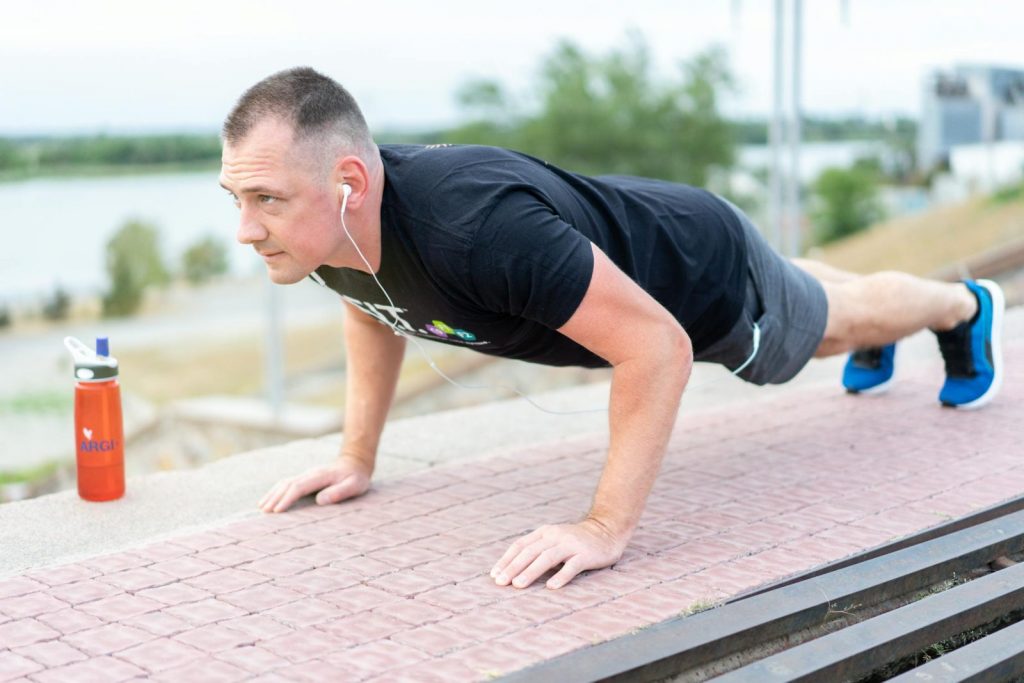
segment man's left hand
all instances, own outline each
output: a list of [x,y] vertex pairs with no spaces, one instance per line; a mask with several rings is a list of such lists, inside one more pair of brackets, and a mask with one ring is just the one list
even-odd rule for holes
[[512,585],[518,588],[526,588],[546,572],[560,564],[562,568],[545,583],[548,588],[555,589],[562,587],[583,571],[608,567],[620,559],[628,542],[630,534],[616,534],[595,518],[588,518],[581,522],[573,524],[547,525],[539,528],[514,542],[489,573],[499,586]]

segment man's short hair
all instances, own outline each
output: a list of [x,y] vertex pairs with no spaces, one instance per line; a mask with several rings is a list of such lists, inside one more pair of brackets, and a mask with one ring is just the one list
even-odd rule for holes
[[309,67],[297,67],[275,73],[252,86],[242,95],[224,122],[221,138],[228,144],[238,144],[259,123],[268,118],[277,118],[291,125],[296,143],[311,143],[321,161],[333,162],[339,154],[345,151],[357,154],[370,166],[376,158],[378,153],[358,104],[349,92],[337,82]]

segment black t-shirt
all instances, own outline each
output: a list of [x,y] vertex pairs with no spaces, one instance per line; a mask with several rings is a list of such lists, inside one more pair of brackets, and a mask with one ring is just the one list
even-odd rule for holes
[[475,349],[484,353],[551,365],[607,366],[607,362],[556,331],[575,313],[589,285],[593,269],[592,241],[621,269],[677,318],[698,352],[725,334],[739,317],[745,292],[746,248],[741,226],[734,212],[712,193],[684,185],[626,176],[588,177],[571,173],[524,154],[493,147],[381,145],[385,182],[381,214],[381,262],[377,277],[394,302],[393,307],[369,274],[353,269],[322,266],[316,270],[325,283],[363,311],[410,334]]

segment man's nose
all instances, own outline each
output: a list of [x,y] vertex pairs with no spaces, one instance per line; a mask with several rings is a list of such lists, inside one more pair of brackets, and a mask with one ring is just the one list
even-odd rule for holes
[[242,244],[251,244],[265,240],[267,236],[267,232],[259,222],[254,212],[243,206],[241,209],[239,227],[236,236],[237,241]]

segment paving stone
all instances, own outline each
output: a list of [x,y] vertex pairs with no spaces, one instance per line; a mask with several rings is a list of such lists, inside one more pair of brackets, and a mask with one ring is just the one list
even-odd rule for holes
[[146,675],[145,671],[134,665],[116,658],[108,656],[101,656],[32,674],[32,679],[41,683],[115,683]]
[[88,602],[118,595],[123,591],[117,587],[104,581],[96,579],[86,579],[88,580],[77,581],[56,586],[47,592],[52,596],[73,605],[77,605]]
[[0,681],[10,681],[44,669],[44,665],[32,659],[16,653],[0,651]]
[[161,602],[142,597],[123,593],[114,596],[90,602],[77,606],[79,610],[108,621],[114,621],[121,620],[159,609],[164,606]]
[[245,644],[253,644],[252,637],[244,633],[219,624],[214,624],[201,627],[178,634],[173,639],[208,653],[215,653],[230,649]]
[[252,677],[248,671],[228,663],[211,658],[194,662],[186,666],[167,670],[156,676],[155,680],[171,683],[179,683],[183,681],[203,681],[203,683],[232,683],[236,681],[248,680]]
[[67,564],[28,572],[25,577],[45,584],[49,586],[56,586],[92,578],[97,575],[98,571],[82,564]]
[[[85,659],[89,657],[79,650],[59,640],[51,640],[11,650],[16,654],[33,660],[48,668],[56,667]],[[4,656],[0,656],[1,661]]]
[[140,629],[119,624],[108,624],[98,627],[81,631],[65,636],[63,640],[74,647],[91,655],[104,655],[114,653],[153,639],[153,635]]
[[411,628],[409,623],[394,617],[382,611],[375,610],[333,619],[316,627],[329,634],[340,636],[344,640],[357,645],[387,638],[397,633]]
[[243,616],[249,613],[247,609],[238,606],[223,598],[209,598],[198,601],[164,609],[163,612],[184,620],[194,627],[202,626],[236,617]]
[[72,608],[68,608],[40,615],[36,620],[63,634],[68,634],[98,626],[104,623],[101,619]]
[[204,655],[203,651],[170,638],[161,638],[118,652],[118,657],[152,673],[159,672],[170,668],[183,666],[193,662],[196,658]]
[[26,617],[33,617],[43,614],[57,611],[69,607],[68,603],[58,599],[41,590],[33,593],[6,598],[0,601],[0,611],[11,619],[18,619]]
[[114,586],[124,591],[133,592],[139,591],[149,588],[166,585],[175,581],[179,577],[148,567],[125,570],[102,576],[99,580]]
[[223,594],[258,585],[269,581],[267,576],[236,568],[224,568],[187,579],[183,582],[188,585],[196,587],[214,594]]
[[325,656],[336,651],[346,649],[353,644],[352,640],[335,632],[329,633],[319,630],[314,627],[308,627],[288,634],[262,641],[258,643],[267,650],[294,663],[306,661]]
[[215,658],[252,673],[260,673],[290,665],[289,661],[258,645],[245,645],[215,653]]
[[211,593],[180,582],[170,584],[136,592],[138,596],[158,601],[168,606],[178,605],[212,598]]
[[0,624],[0,643],[9,648],[16,648],[59,637],[61,633],[38,620],[30,618],[24,618]]

